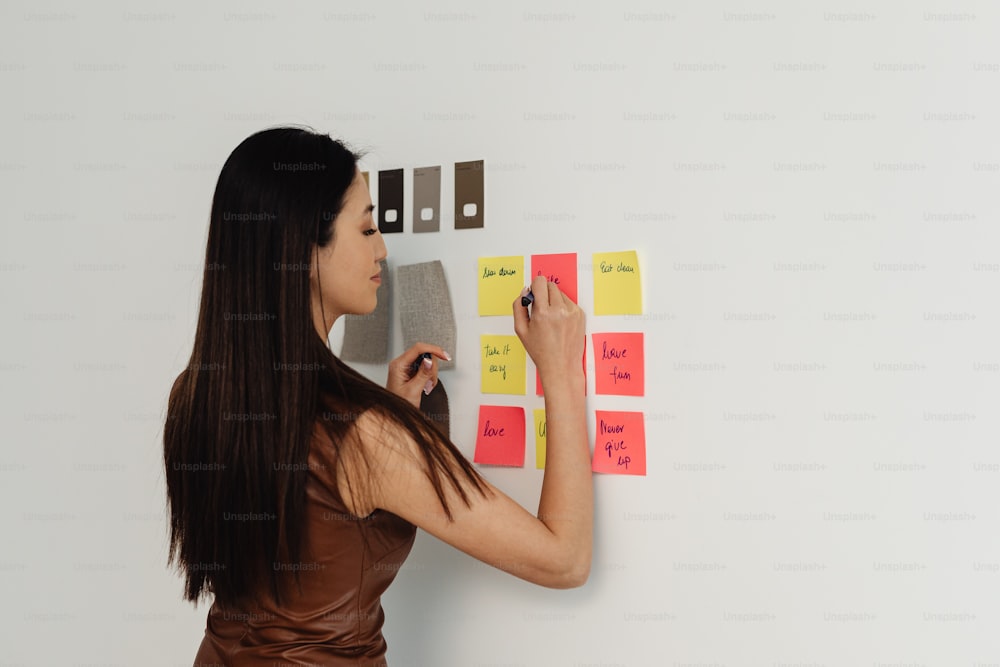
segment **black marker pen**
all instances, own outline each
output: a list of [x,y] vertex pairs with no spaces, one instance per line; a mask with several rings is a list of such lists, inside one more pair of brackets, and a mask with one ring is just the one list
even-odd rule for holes
[[429,359],[433,356],[430,352],[426,352],[421,354],[411,363],[410,370],[410,375],[411,377],[416,374],[419,370],[422,363],[425,359]]
[[529,288],[528,293],[521,297],[521,303],[522,307],[527,307],[532,304],[534,299],[533,294]]

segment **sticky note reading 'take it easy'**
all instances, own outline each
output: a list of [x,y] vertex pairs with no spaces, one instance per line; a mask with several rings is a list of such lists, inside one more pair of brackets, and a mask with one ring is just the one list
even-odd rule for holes
[[478,260],[478,311],[480,316],[505,315],[512,315],[513,311],[512,305],[524,286],[530,282],[524,277],[524,256],[505,256],[503,257],[483,257]]
[[525,395],[526,391],[526,352],[519,338],[515,335],[481,335],[480,349],[481,355],[481,393]]
[[593,253],[594,295],[594,315],[631,314],[642,314],[641,281],[637,253],[633,251]]
[[523,407],[481,405],[479,409],[478,428],[473,462],[484,464],[523,467],[525,454],[525,415]]
[[646,476],[646,456],[643,412],[608,411],[596,410],[597,425],[592,468],[593,472]]
[[595,393],[602,394],[644,396],[644,366],[643,333],[605,333],[592,335],[595,359]]

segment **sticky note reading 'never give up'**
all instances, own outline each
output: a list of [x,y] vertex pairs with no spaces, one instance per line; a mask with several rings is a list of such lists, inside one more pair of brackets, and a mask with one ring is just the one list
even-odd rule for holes
[[488,257],[478,258],[478,310],[480,316],[503,315],[513,315],[512,305],[524,286],[530,282],[524,277],[524,256],[505,256],[503,257]]
[[646,476],[646,454],[643,412],[608,411],[596,410],[597,425],[592,470],[596,472]]
[[642,306],[640,270],[636,252],[632,251],[600,253],[593,253],[594,299],[594,315],[629,314],[642,314]]

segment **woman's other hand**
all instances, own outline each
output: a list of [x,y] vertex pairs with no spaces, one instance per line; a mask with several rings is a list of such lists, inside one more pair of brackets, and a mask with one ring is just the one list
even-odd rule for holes
[[[389,363],[386,388],[393,393],[403,398],[416,407],[420,407],[421,394],[429,394],[437,384],[438,363],[436,359],[451,360],[450,355],[440,347],[426,343],[418,342]],[[421,362],[417,371],[411,375],[411,367],[414,362],[422,353],[430,353],[430,357]]]

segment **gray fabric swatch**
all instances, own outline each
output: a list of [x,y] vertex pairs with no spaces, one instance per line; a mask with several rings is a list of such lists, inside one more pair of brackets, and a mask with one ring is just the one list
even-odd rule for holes
[[457,337],[455,319],[447,283],[441,261],[433,261],[402,266],[396,269],[399,286],[397,291],[404,350],[418,342],[430,343],[441,347],[452,356],[451,362],[438,359],[439,369],[446,370],[454,367],[455,362]]
[[377,289],[377,306],[373,312],[365,315],[345,315],[344,339],[340,357],[344,361],[379,364],[387,362],[389,353],[389,320],[391,291],[388,265],[386,261],[381,260],[381,283]]

